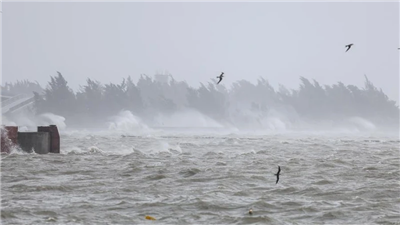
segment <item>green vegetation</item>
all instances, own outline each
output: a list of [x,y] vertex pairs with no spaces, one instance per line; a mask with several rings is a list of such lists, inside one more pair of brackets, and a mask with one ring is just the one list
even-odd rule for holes
[[373,122],[388,125],[399,124],[399,107],[380,90],[378,90],[366,76],[364,88],[359,88],[353,85],[346,85],[340,82],[331,86],[322,86],[316,81],[311,82],[304,77],[300,77],[301,83],[298,90],[289,90],[281,85],[277,91],[264,79],[260,78],[256,85],[244,80],[234,83],[231,89],[227,89],[222,85],[216,85],[213,81],[206,84],[201,84],[199,88],[190,87],[186,82],[179,82],[173,79],[166,83],[160,83],[147,76],[142,75],[136,85],[129,76],[119,84],[102,84],[96,80],[87,79],[87,83],[75,93],[69,87],[65,79],[59,71],[50,81],[44,90],[36,83],[25,81],[14,84],[7,84],[2,89],[3,94],[17,92],[22,93],[35,92],[35,102],[34,106],[37,114],[49,112],[65,117],[69,125],[95,124],[101,122],[123,110],[128,110],[141,117],[151,118],[160,113],[167,115],[185,108],[192,108],[220,122],[232,122],[237,114],[246,110],[262,115],[273,111],[282,113],[292,121],[299,118],[303,120],[321,121],[325,120],[334,121],[352,117],[361,117]]

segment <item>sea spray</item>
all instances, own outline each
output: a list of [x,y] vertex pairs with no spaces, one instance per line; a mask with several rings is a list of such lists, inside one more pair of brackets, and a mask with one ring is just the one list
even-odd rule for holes
[[170,115],[161,114],[161,113],[156,116],[154,120],[154,126],[168,127],[181,128],[202,128],[209,127],[220,128],[224,127],[222,124],[207,116],[193,109],[187,108],[176,112]]
[[55,125],[61,130],[66,129],[66,127],[65,118],[59,115],[58,115],[51,113],[44,113],[42,114],[41,114],[37,117],[36,124],[42,126]]
[[349,119],[350,125],[352,125],[356,126],[357,129],[365,131],[372,131],[376,129],[376,126],[371,122],[363,118],[359,117],[353,117]]
[[109,131],[118,132],[116,133],[127,135],[141,135],[150,133],[152,130],[146,124],[142,122],[140,118],[134,115],[129,111],[128,110],[124,110],[122,111],[121,111],[116,115],[109,118],[109,120],[112,122],[108,122],[108,127]]
[[26,113],[21,113],[11,117],[7,117],[3,116],[2,120],[2,124],[8,126],[17,126],[19,127],[19,131],[27,131],[31,130],[33,131],[37,129],[37,126],[43,126],[56,125],[60,131],[61,130],[66,129],[66,127],[65,118],[61,116],[51,113],[44,113],[36,116]]
[[255,111],[248,109],[243,109],[231,115],[231,120],[233,125],[240,129],[262,129],[272,131],[283,131],[287,130],[291,126],[290,122],[286,118],[284,114],[274,110],[270,110],[267,112],[263,112]]

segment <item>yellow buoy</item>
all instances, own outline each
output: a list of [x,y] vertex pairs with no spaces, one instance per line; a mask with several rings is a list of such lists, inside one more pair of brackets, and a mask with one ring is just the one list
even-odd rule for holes
[[145,219],[150,220],[156,220],[154,217],[146,215],[145,218]]

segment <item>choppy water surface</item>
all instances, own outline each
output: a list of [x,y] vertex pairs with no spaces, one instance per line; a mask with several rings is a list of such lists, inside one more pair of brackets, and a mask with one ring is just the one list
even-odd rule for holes
[[[36,155],[17,152],[2,155],[1,174],[2,205],[1,212],[2,224],[174,224],[381,224],[391,224],[400,222],[399,151],[399,137],[319,135],[315,134],[287,135],[283,134],[253,135],[226,134],[222,135],[168,133],[135,136],[112,134],[71,132],[62,135],[61,154]],[[279,184],[274,184],[278,164],[282,169]],[[145,220],[146,215],[153,216],[157,221]],[[250,208],[254,209],[251,216],[248,212]]]

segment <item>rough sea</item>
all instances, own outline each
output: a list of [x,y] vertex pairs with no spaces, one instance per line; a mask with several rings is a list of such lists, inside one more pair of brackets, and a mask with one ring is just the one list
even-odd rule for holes
[[[68,130],[61,131],[61,154],[28,154],[15,149],[9,154],[1,154],[1,224],[7,224],[400,224],[400,176],[399,135],[368,132],[239,132],[214,128],[204,129],[177,129],[149,129],[145,132]],[[276,184],[275,174],[278,170],[281,166],[280,181]],[[147,220],[145,216],[151,216],[156,220]]]

